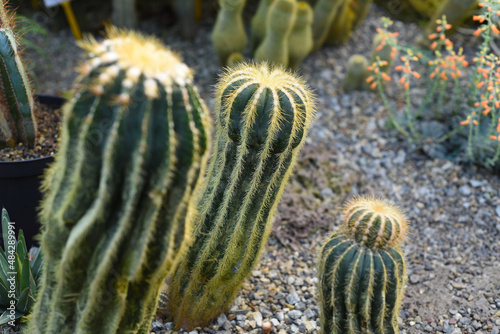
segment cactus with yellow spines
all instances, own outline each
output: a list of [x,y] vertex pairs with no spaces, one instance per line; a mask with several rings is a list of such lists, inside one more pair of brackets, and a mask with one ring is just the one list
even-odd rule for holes
[[296,70],[302,62],[312,50],[314,42],[313,41],[312,27],[313,19],[313,13],[312,9],[308,3],[304,1],[299,1],[297,8],[297,16],[288,40],[289,52],[289,62],[288,66],[292,69]]
[[275,0],[260,0],[257,10],[251,21],[251,52],[253,53],[261,43],[264,39],[266,32],[267,21],[267,17],[269,13],[269,9]]
[[342,4],[338,9],[333,21],[332,22],[329,29],[328,36],[325,42],[328,44],[336,45],[345,43],[349,40],[354,26],[354,22],[356,18],[356,14],[351,7],[351,0],[345,0]]
[[406,268],[405,259],[401,244],[405,238],[407,230],[407,220],[398,208],[382,200],[366,197],[353,199],[346,207],[344,213],[344,221],[338,232],[334,232],[326,241],[321,250],[318,260],[318,273],[319,277],[318,298],[320,305],[321,334],[354,334],[367,332],[376,334],[399,333],[397,319],[403,296],[406,279]]
[[267,20],[265,38],[257,49],[254,56],[257,61],[266,61],[277,66],[288,66],[289,60],[289,37],[293,27],[296,18],[297,4],[295,0],[276,0],[271,7]]
[[219,0],[220,9],[218,13],[215,25],[212,34],[212,42],[219,57],[219,60],[222,65],[226,65],[230,55],[235,52],[243,52],[247,43],[247,38],[243,23],[242,12],[245,4],[245,0]]
[[367,73],[368,61],[364,56],[356,54],[350,57],[348,61],[346,74],[343,85],[344,90],[347,92],[354,90],[362,89],[363,85],[364,85]]
[[148,333],[156,305],[160,286],[174,262],[190,229],[191,199],[206,166],[210,129],[210,117],[192,82],[192,71],[173,53],[163,47],[159,40],[110,27],[107,39],[100,44],[91,39],[82,45],[88,53],[76,86],[76,94],[64,107],[64,119],[60,150],[45,179],[41,218],[43,226],[42,244],[45,258],[41,287],[31,320],[29,333],[83,333]]
[[314,6],[314,11],[313,32],[314,46],[313,50],[315,51],[319,50],[326,40],[328,36],[330,29],[335,17],[337,12],[342,4],[348,0],[318,0]]
[[35,147],[37,132],[37,125],[33,110],[34,106],[33,94],[27,74],[20,53],[20,48],[16,34],[13,16],[5,6],[4,0],[0,0],[0,108],[0,149],[8,146],[12,147],[20,143],[31,148]]
[[302,80],[278,67],[270,67],[265,62],[254,65],[242,64],[225,74],[217,84],[217,131],[215,142],[214,155],[211,159],[206,180],[197,203],[197,211],[194,221],[193,242],[179,264],[174,270],[169,283],[168,302],[169,313],[177,328],[191,329],[197,326],[202,326],[228,309],[243,280],[251,273],[268,238],[276,208],[312,121],[315,107],[314,98]]

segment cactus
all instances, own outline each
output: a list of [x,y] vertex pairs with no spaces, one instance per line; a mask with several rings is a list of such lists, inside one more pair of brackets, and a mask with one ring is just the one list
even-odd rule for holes
[[371,4],[372,4],[373,0],[352,0],[351,3],[351,8],[355,13],[355,17],[352,28],[354,29],[365,19],[369,12]]
[[314,13],[313,32],[314,46],[313,51],[319,50],[326,40],[328,36],[332,23],[336,15],[337,11],[340,7],[346,0],[318,0],[314,7]]
[[318,261],[318,271],[319,279],[318,296],[321,312],[320,320],[323,334],[358,333],[398,333],[397,317],[403,296],[406,279],[406,266],[401,244],[405,237],[407,228],[407,220],[398,208],[389,204],[382,200],[361,197],[353,200],[346,206],[343,225],[328,238],[321,251]]
[[44,181],[44,198],[40,217],[44,228],[42,240],[45,258],[40,295],[30,322],[30,333],[148,333],[156,305],[160,286],[179,252],[190,226],[186,224],[191,213],[191,197],[200,181],[200,171],[205,170],[208,138],[210,132],[208,112],[192,83],[192,72],[176,55],[164,48],[158,40],[110,27],[107,39],[100,44],[91,40],[82,45],[88,52],[88,59],[82,67],[75,97],[65,105],[61,148]]
[[231,68],[233,68],[237,66],[238,64],[246,62],[245,61],[244,55],[238,52],[235,52],[230,55],[227,62],[227,66]]
[[271,6],[266,27],[266,34],[264,39],[254,54],[257,61],[267,61],[276,66],[288,66],[289,58],[289,37],[296,18],[297,5],[295,0],[278,0]]
[[266,32],[267,18],[269,11],[270,6],[272,5],[275,0],[260,0],[259,5],[255,14],[252,19],[251,24],[251,49],[252,55],[261,43],[264,39]]
[[242,13],[245,4],[245,0],[219,0],[220,8],[212,35],[212,41],[215,49],[219,57],[219,60],[222,65],[226,65],[230,55],[235,52],[243,52],[247,43],[247,38],[243,24]]
[[34,105],[33,94],[31,89],[29,80],[19,53],[19,48],[17,38],[14,32],[15,27],[12,16],[5,7],[3,0],[0,3],[0,21],[1,25],[0,32],[0,148],[17,145],[18,143],[22,143],[31,149],[36,146],[37,126],[33,111]]
[[348,61],[347,72],[345,77],[343,86],[345,91],[348,92],[354,90],[362,89],[364,83],[366,78],[366,73],[367,73],[366,69],[368,66],[368,60],[364,56],[355,54],[357,55],[352,55]]
[[201,17],[201,4],[199,0],[174,0],[174,8],[177,16],[179,20],[181,31],[182,36],[187,39],[192,39],[195,37],[197,28],[196,19],[197,16]]
[[191,329],[196,326],[206,324],[228,308],[244,279],[248,276],[255,265],[268,237],[276,209],[313,117],[314,99],[301,80],[279,68],[270,68],[265,62],[257,65],[242,64],[222,77],[218,85],[217,102],[218,100],[216,147],[209,167],[206,181],[200,193],[194,225],[193,241],[182,261],[173,271],[169,285],[168,300],[169,313],[177,328]]
[[387,73],[389,70],[396,55],[396,51],[397,39],[394,35],[390,34],[387,35],[381,32],[376,34],[373,40],[372,51],[370,60],[370,64],[374,63],[378,59],[382,60],[387,62],[387,65],[380,68],[383,72]]
[[313,14],[312,9],[308,3],[304,1],[300,1],[298,4],[297,15],[293,28],[288,39],[289,51],[289,62],[288,66],[292,69],[296,70],[305,58],[312,50],[314,42],[312,32]]
[[330,26],[328,36],[325,42],[335,45],[346,43],[349,39],[351,35],[352,30],[354,26],[354,22],[356,18],[356,14],[351,7],[351,0],[345,0],[339,8],[337,12],[333,21]]
[[135,0],[113,0],[112,5],[112,16],[111,20],[114,25],[118,27],[132,29],[136,27],[137,23],[136,4]]

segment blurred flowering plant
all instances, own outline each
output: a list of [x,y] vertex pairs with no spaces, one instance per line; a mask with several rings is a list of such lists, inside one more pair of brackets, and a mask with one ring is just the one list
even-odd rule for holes
[[[483,39],[472,65],[467,61],[462,48],[455,50],[453,43],[445,36],[452,26],[448,24],[445,17],[436,21],[437,26],[436,31],[428,36],[430,43],[430,51],[424,51],[413,47],[390,45],[400,51],[399,64],[393,68],[398,72],[400,88],[404,91],[404,101],[399,101],[404,106],[398,109],[390,102],[384,89],[383,81],[391,81],[390,77],[380,70],[384,63],[378,59],[366,69],[373,74],[366,79],[372,89],[377,89],[389,111],[390,123],[401,133],[420,146],[430,146],[445,145],[452,154],[487,167],[500,168],[500,59],[492,52],[490,44],[500,32],[496,24],[500,19],[500,0],[485,0],[478,5],[483,9],[472,18],[481,24],[474,35]],[[388,30],[390,26],[384,20],[384,29]],[[392,43],[388,38],[384,43]]]

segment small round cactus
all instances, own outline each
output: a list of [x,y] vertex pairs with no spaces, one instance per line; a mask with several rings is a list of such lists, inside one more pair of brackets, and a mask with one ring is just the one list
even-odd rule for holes
[[407,233],[407,220],[398,208],[382,200],[369,197],[358,197],[347,203],[344,213],[344,221],[339,231],[332,234],[327,240],[322,248],[318,261],[319,286],[318,295],[321,311],[321,325],[323,334],[366,333],[382,334],[387,333],[398,333],[397,318],[403,295],[406,278],[406,266],[401,244]]
[[366,69],[368,66],[368,60],[364,56],[356,54],[352,56],[348,61],[347,70],[343,85],[345,91],[348,92],[353,90],[357,90],[362,88],[365,80],[367,71]]

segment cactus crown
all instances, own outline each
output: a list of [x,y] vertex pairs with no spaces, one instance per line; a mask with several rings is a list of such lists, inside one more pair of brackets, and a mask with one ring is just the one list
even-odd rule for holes
[[250,146],[259,147],[269,142],[266,138],[273,138],[271,152],[276,153],[283,152],[290,142],[292,148],[297,147],[311,123],[313,117],[315,104],[313,95],[306,87],[302,79],[296,77],[281,67],[274,67],[265,62],[257,64],[250,64],[244,63],[240,64],[230,71],[223,75],[217,87],[217,92],[219,107],[221,111],[220,118],[220,125],[228,130],[230,138],[236,141],[245,140]]
[[[92,38],[82,43],[81,47],[88,51],[92,59],[82,67],[81,74],[88,74],[93,70],[103,64],[107,64],[116,63],[117,66],[110,66],[99,76],[99,84],[104,84],[111,83],[118,74],[120,69],[127,69],[127,80],[123,81],[125,85],[135,83],[142,74],[147,79],[155,79],[167,87],[171,86],[173,82],[180,85],[184,85],[191,82],[193,77],[192,72],[181,60],[178,56],[163,46],[159,40],[153,37],[146,37],[138,33],[121,29],[111,27],[107,29],[107,40],[101,43]],[[155,94],[155,82],[150,80],[144,84],[151,86],[147,92],[149,96]]]
[[297,9],[297,15],[296,20],[294,26],[295,29],[298,29],[306,27],[311,25],[313,21],[313,11],[311,7],[308,3],[304,1],[300,1],[298,4]]
[[399,246],[406,236],[407,232],[407,219],[399,208],[381,199],[369,197],[359,197],[352,200],[345,206],[343,228],[347,235],[350,235],[353,239],[371,249],[386,249]]
[[294,22],[297,7],[295,2],[290,0],[278,0],[274,2],[270,9],[270,12],[268,16],[268,24],[272,27],[275,32],[286,33],[290,30]]

